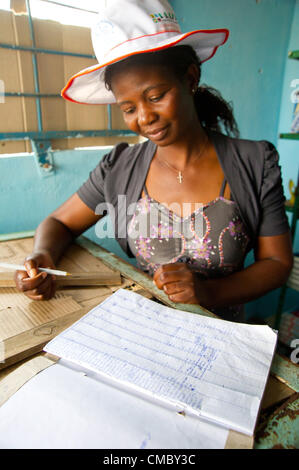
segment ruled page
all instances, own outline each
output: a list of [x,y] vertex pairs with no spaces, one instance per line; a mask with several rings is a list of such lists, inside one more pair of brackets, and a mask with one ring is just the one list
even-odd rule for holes
[[45,346],[46,351],[89,369],[105,377],[126,385],[144,395],[172,405],[178,409],[235,430],[252,435],[276,344],[276,335],[268,326],[240,324],[206,317],[170,308],[145,298],[131,291],[120,289],[73,325],[59,335]]

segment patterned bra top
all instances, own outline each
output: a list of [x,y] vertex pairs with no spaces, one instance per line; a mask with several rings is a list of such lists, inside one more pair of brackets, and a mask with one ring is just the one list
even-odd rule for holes
[[[152,276],[159,265],[177,262],[185,262],[203,278],[217,278],[222,277],[242,269],[249,239],[235,202],[224,198],[224,193],[226,182],[224,178],[219,197],[205,204],[198,204],[198,208],[189,215],[184,216],[184,207],[182,217],[163,204],[150,197],[145,186],[144,190],[145,196],[141,198],[136,205],[135,211],[128,227],[128,242],[132,253],[136,258],[138,267]],[[243,306],[235,305],[219,309],[209,309],[223,318],[233,321],[244,321],[244,311]]]

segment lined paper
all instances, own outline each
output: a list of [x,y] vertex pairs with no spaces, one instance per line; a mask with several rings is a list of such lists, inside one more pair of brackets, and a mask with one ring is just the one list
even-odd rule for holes
[[105,377],[130,387],[134,391],[174,406],[180,410],[252,436],[275,348],[277,335],[268,326],[240,324],[201,316],[167,307],[143,297],[131,291],[120,289],[45,346],[46,351],[89,369]]
[[[229,433],[226,429],[191,416],[182,416],[168,409],[127,393],[99,380],[95,380],[81,371],[86,370],[61,361],[43,370],[28,381],[0,407],[0,449],[146,449],[224,449]],[[131,468],[127,464],[125,468]],[[24,364],[19,368],[23,369]]]

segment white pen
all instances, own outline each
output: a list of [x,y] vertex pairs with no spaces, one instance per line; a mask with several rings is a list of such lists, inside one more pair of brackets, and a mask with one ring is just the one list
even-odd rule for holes
[[[50,274],[61,276],[66,276],[71,275],[71,274],[65,271],[56,270],[48,268],[37,267],[38,270]],[[0,267],[6,268],[12,270],[16,270],[27,271],[25,267],[23,265],[19,265],[6,263],[0,262]]]

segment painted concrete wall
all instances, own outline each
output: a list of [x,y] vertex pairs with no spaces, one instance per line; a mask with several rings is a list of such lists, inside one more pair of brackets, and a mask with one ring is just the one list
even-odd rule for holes
[[227,28],[231,33],[225,45],[219,47],[214,57],[202,65],[202,82],[212,86],[219,90],[225,99],[233,103],[236,118],[243,138],[269,140],[276,146],[277,138],[283,77],[295,2],[295,0],[186,0],[172,0],[171,2],[184,32],[199,29]]
[[[291,92],[294,88],[291,87],[293,80],[298,79],[299,85],[299,61],[289,59],[286,53],[285,58],[284,78],[282,84],[282,94],[281,98],[279,122],[277,134],[290,132],[294,105],[291,101],[290,96]],[[295,141],[278,139],[277,146],[280,156],[280,161],[286,198],[289,199],[290,195],[288,188],[288,183],[291,178],[296,184],[299,167],[299,141]],[[247,311],[261,317],[267,316],[277,303],[279,295],[279,290],[276,290],[256,301],[251,303],[247,307]],[[299,0],[296,0],[292,24],[290,30],[290,36],[287,51],[299,50]],[[284,310],[292,310],[299,306],[299,293],[289,288],[285,299]],[[298,221],[296,234],[294,242],[294,252],[299,253],[299,223]]]
[[[227,27],[230,31],[229,41],[218,50],[214,58],[203,65],[202,82],[213,86],[221,91],[225,99],[232,101],[242,137],[253,139],[267,139],[279,146],[282,156],[283,173],[286,186],[289,175],[297,172],[295,146],[289,142],[282,143],[277,140],[278,132],[290,128],[290,107],[288,102],[289,82],[295,65],[286,60],[288,50],[290,46],[298,49],[296,42],[298,35],[298,1],[292,0],[212,0],[173,0],[172,2],[183,30],[218,28]],[[47,178],[40,178],[32,155],[20,156],[0,157],[0,233],[6,233],[34,229],[40,221],[74,192],[87,177],[90,170],[95,167],[100,159],[107,150],[94,150],[58,151],[54,153],[55,175]],[[250,316],[255,312],[264,315],[275,308],[275,299],[271,296],[249,304],[248,311]],[[115,241],[109,238],[102,242],[104,247],[127,259]],[[94,228],[85,233],[94,241],[99,242]],[[292,162],[287,158],[292,149]],[[282,103],[282,113],[280,118],[280,107]],[[249,257],[248,262],[253,259]]]
[[[232,102],[236,119],[239,126],[241,137],[259,140],[269,140],[276,146],[279,152],[286,198],[290,197],[287,186],[290,178],[297,174],[298,168],[299,143],[278,140],[279,132],[288,132],[291,126],[292,105],[289,98],[291,80],[299,77],[299,62],[286,59],[288,50],[299,49],[299,1],[287,0],[282,2],[278,0],[212,0],[188,0],[188,7],[180,0],[171,0],[183,31],[198,29],[227,28],[231,32],[226,44],[220,47],[213,58],[202,65],[202,82],[218,89],[226,100]],[[267,317],[276,310],[279,289],[260,299],[249,303],[246,308],[248,317],[252,316]],[[286,308],[292,307],[298,300],[298,294],[289,290],[286,302]],[[294,246],[299,251],[299,226]],[[246,265],[253,263],[252,253],[247,257]]]
[[[78,188],[88,177],[89,171],[95,167],[109,148],[94,150],[58,151],[53,154],[55,170],[53,176],[41,177],[36,165],[33,155],[0,156],[0,234],[32,230],[52,211],[60,205],[75,192]],[[106,248],[127,259],[114,238],[110,223],[107,230],[111,238],[103,239],[101,244]],[[97,243],[100,242],[96,235],[97,225],[84,234]],[[98,224],[106,224],[108,220],[104,219]]]
[[[282,91],[279,126],[278,134],[283,133],[290,132],[293,115],[294,104],[291,100],[291,93],[294,89],[293,83],[295,80],[297,84],[296,89],[299,85],[299,61],[290,59],[286,57],[285,62],[285,70]],[[280,154],[280,159],[286,197],[289,199],[290,195],[288,187],[289,180],[292,179],[296,184],[299,167],[299,141],[280,139],[279,138],[277,147]],[[288,51],[299,50],[299,0],[296,0],[296,3],[291,30],[290,38],[288,47]],[[294,251],[299,252],[299,226],[298,224],[294,246]]]

